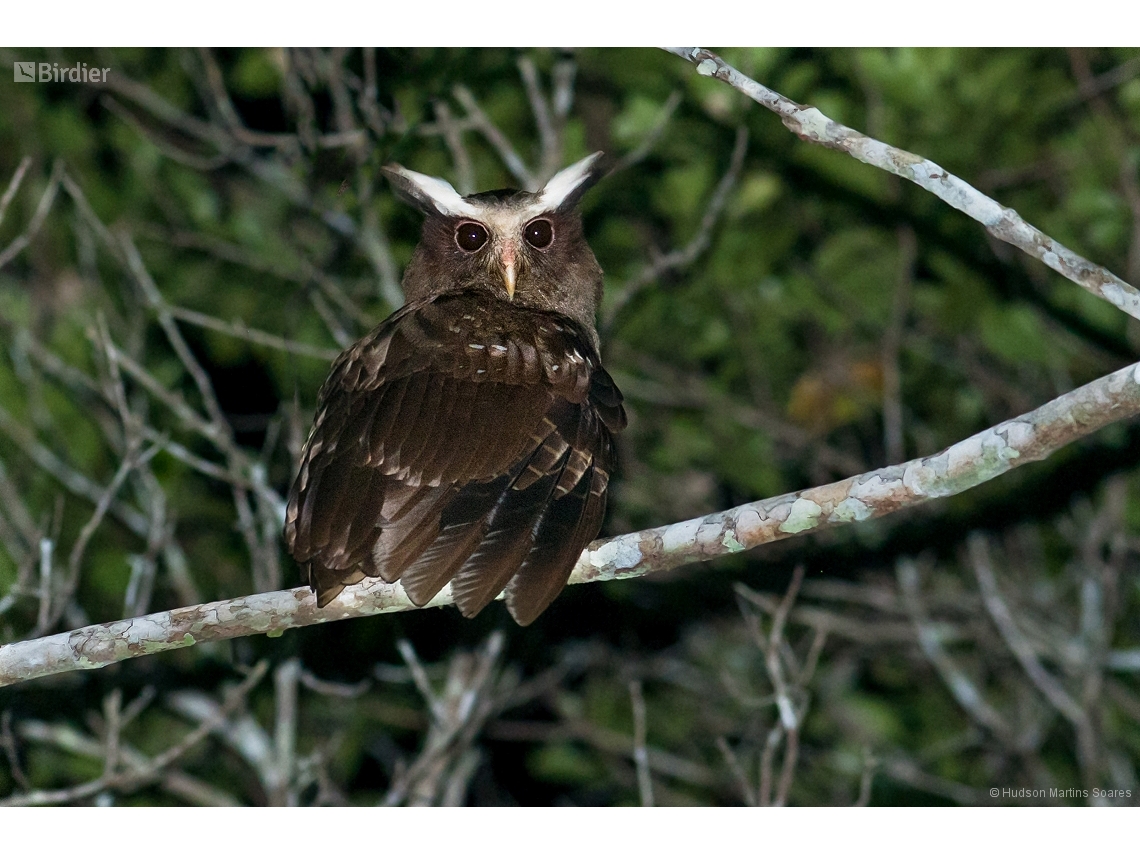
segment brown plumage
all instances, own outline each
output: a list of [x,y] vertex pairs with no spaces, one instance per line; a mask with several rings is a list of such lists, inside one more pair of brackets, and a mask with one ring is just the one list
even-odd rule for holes
[[505,589],[509,613],[523,626],[533,621],[562,590],[580,552],[600,531],[614,458],[613,434],[626,426],[621,394],[600,363],[594,317],[601,294],[602,273],[584,239],[575,203],[598,176],[596,154],[560,172],[537,194],[504,190],[461,198],[448,183],[395,166],[384,169],[399,194],[427,215],[422,238],[403,278],[407,304],[338,357],[320,393],[317,413],[288,502],[285,539],[323,607],[349,585],[371,575],[401,583],[413,603],[423,606],[449,582],[459,611],[471,618]]

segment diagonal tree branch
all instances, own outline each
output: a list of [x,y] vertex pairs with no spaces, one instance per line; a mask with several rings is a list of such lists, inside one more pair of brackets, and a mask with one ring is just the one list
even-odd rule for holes
[[1135,318],[1140,319],[1140,291],[1102,267],[1078,255],[1023,220],[1014,210],[1003,206],[935,163],[910,152],[888,145],[832,120],[814,107],[800,105],[765,87],[740,72],[711,51],[695,47],[664,48],[696,65],[698,74],[722,80],[766,108],[780,116],[785,126],[803,140],[844,152],[859,160],[911,181],[982,224],[993,236],[1024,251],[1091,293],[1105,300]]
[[[1140,414],[1140,363],[1117,371],[1063,395],[1033,411],[980,432],[932,456],[901,463],[825,485],[758,501],[706,516],[595,542],[583,553],[570,579],[571,584],[635,577],[752,548],[798,534],[881,516],[932,499],[958,494],[1028,462],[1044,459],[1060,448],[1111,423]],[[0,646],[0,686],[67,671],[104,667],[110,663],[205,642],[262,633],[275,636],[295,627],[416,608],[399,586],[376,579],[351,586],[327,607],[319,610],[308,587],[263,593],[86,627],[74,631]],[[450,589],[446,588],[427,605],[436,606],[452,604]]]

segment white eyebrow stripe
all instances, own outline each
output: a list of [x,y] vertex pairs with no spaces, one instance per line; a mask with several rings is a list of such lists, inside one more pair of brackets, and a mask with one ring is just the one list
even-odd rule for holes
[[571,193],[581,185],[584,180],[589,176],[592,168],[598,159],[602,156],[602,152],[597,152],[556,173],[546,184],[540,192],[535,204],[543,211],[550,211],[557,210]]
[[422,193],[440,213],[446,216],[480,218],[481,210],[460,196],[450,183],[445,180],[413,171],[393,163],[389,168],[400,175]]

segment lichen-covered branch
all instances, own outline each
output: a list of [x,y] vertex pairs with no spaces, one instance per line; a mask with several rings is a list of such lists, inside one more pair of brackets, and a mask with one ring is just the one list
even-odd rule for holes
[[[1059,397],[1033,411],[990,428],[930,456],[886,467],[833,483],[750,503],[706,516],[595,542],[580,558],[570,584],[634,577],[752,548],[801,533],[877,517],[932,499],[958,494],[1025,463],[1043,459],[1056,450],[1111,423],[1140,414],[1140,363],[1117,371]],[[348,588],[325,609],[318,609],[309,588],[268,592],[93,626],[0,647],[0,686],[73,670],[103,667],[114,662],[204,642],[264,633],[274,636],[294,627],[415,608],[400,586],[375,579]],[[452,603],[447,587],[427,605],[438,606]]]
[[1140,291],[1102,267],[1078,255],[1022,219],[1016,211],[1005,207],[932,161],[874,139],[831,119],[814,107],[800,105],[744,75],[711,51],[695,47],[665,48],[696,65],[697,73],[724,81],[756,102],[780,116],[785,126],[802,139],[844,152],[859,160],[911,181],[982,224],[993,236],[1022,250],[1088,291],[1140,320]]

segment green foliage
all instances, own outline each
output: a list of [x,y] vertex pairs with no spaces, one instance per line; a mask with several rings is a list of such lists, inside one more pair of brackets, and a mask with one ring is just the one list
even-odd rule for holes
[[[53,630],[126,616],[134,559],[155,562],[147,611],[299,584],[271,526],[280,510],[257,486],[285,495],[328,362],[184,319],[174,322],[212,382],[241,454],[232,457],[136,376],[110,371],[102,334],[199,415],[209,407],[130,266],[123,242],[128,236],[166,304],[329,352],[339,349],[395,309],[398,275],[419,237],[419,217],[395,201],[377,172],[388,160],[459,183],[463,168],[441,130],[443,104],[457,122],[477,191],[520,182],[464,109],[462,86],[534,171],[545,150],[518,61],[532,61],[545,94],[572,60],[573,105],[558,133],[562,163],[602,148],[616,163],[641,148],[644,154],[592,190],[583,206],[587,236],[608,277],[600,324],[606,363],[624,390],[630,412],[606,532],[663,524],[873,469],[889,461],[883,424],[888,369],[898,368],[904,455],[926,455],[1136,359],[1138,340],[1121,312],[989,237],[981,226],[899,179],[790,134],[777,117],[677,57],[655,50],[376,50],[376,98],[364,99],[366,52],[121,50],[0,51],[5,69],[16,59],[111,66],[119,83],[103,90],[71,84],[18,84],[0,73],[0,192],[26,155],[32,163],[0,224],[0,251],[26,232],[57,168],[82,194],[62,188],[36,234],[0,270],[0,407],[19,428],[0,432],[0,642],[38,631],[40,542],[54,542],[57,587],[97,501],[43,468],[43,451],[102,491],[123,461],[127,440],[111,386],[165,449],[125,483],[82,555],[74,607],[54,617]],[[667,756],[654,769],[662,803],[728,804],[743,801],[717,737],[755,769],[776,720],[763,649],[741,613],[770,629],[771,611],[736,602],[732,582],[782,592],[792,565],[807,564],[810,606],[861,621],[859,638],[835,624],[824,645],[803,726],[793,803],[852,803],[872,754],[884,763],[871,791],[872,803],[945,803],[994,785],[994,749],[909,639],[876,637],[877,620],[908,628],[892,573],[897,557],[924,554],[950,588],[932,595],[971,675],[1006,712],[1035,694],[991,627],[960,545],[970,529],[993,531],[1027,580],[1026,610],[1090,597],[1092,542],[1054,531],[1093,523],[1117,536],[1113,650],[1140,646],[1135,547],[1140,434],[1125,424],[1007,481],[917,514],[676,574],[669,580],[578,587],[532,628],[508,630],[509,658],[524,679],[567,662],[580,642],[605,651],[503,717],[543,737],[487,736],[469,801],[636,803],[629,680],[644,681],[649,745]],[[1100,80],[1140,56],[1135,50],[828,49],[726,49],[724,58],[772,89],[891,144],[932,159],[1094,262],[1139,285],[1140,79]],[[257,656],[298,657],[312,673],[343,682],[370,679],[373,663],[399,663],[393,641],[404,636],[432,663],[476,645],[503,617],[495,605],[475,623],[435,611],[287,633],[281,638],[195,647],[101,671],[0,690],[0,704],[20,722],[50,720],[82,730],[101,715],[104,695],[121,685],[128,701],[146,684],[216,693]],[[375,803],[417,748],[429,718],[409,683],[346,699],[301,692],[297,754],[316,758],[304,799]],[[19,756],[32,787],[59,788],[99,776],[103,761],[23,735]],[[234,747],[191,752],[184,768],[237,801],[271,801]],[[1110,675],[1120,702],[1102,715],[1115,754],[1095,774],[1138,764],[1135,672]],[[186,719],[154,704],[127,726],[123,737],[153,757],[190,729]],[[1061,723],[1041,725],[1040,762],[1065,787],[1083,778],[1073,734]],[[742,128],[749,142],[721,211],[709,211]],[[817,626],[804,617],[789,633],[788,650],[803,664]],[[256,690],[250,713],[272,732],[275,699],[268,683]],[[162,513],[166,540],[133,529],[124,507],[143,519]],[[178,803],[171,791],[153,783],[129,796],[135,803]],[[846,581],[866,595],[839,602],[812,581]],[[274,577],[251,549],[268,542],[282,564]],[[90,386],[40,357],[32,342],[91,380]],[[0,761],[0,798],[19,788]],[[229,102],[214,98],[209,72],[217,70]],[[870,617],[870,593],[894,604]],[[921,764],[925,778],[902,774],[903,761]],[[1008,775],[1029,781],[1037,759]],[[1047,667],[1072,678],[1063,656]]]

